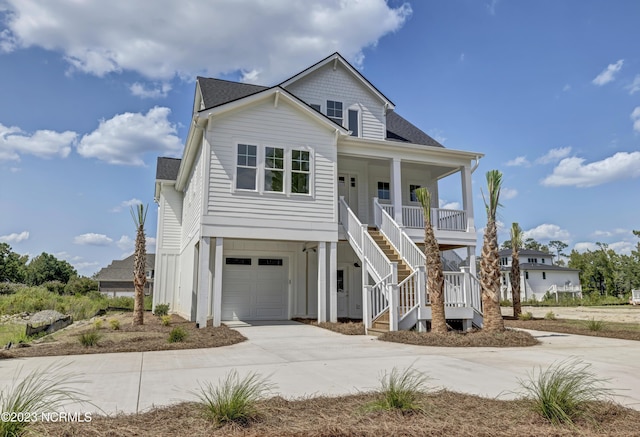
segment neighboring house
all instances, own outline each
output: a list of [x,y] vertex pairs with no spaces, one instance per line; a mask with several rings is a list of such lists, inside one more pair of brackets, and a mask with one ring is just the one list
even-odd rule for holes
[[[564,296],[581,297],[581,285],[579,277],[579,270],[553,265],[553,255],[537,250],[519,249],[521,301],[533,299],[540,301],[548,292],[557,300]],[[505,300],[511,300],[512,296],[511,292],[510,273],[512,258],[512,249],[499,250],[501,273],[501,298]]]
[[[134,254],[122,260],[114,260],[108,267],[100,269],[95,278],[98,282],[100,292],[110,297],[116,297],[120,296],[135,297],[135,291],[133,282]],[[155,254],[146,254],[146,273],[147,281],[145,286],[144,295],[150,295],[153,293],[154,279]]]
[[[413,192],[419,187],[428,187],[433,195],[432,219],[441,250],[465,249],[471,266],[446,274],[447,319],[463,320],[462,326],[481,325],[479,286],[475,277],[475,248],[477,237],[473,216],[472,174],[483,154],[447,149],[396,113],[393,102],[336,53],[279,84],[268,87],[197,77],[192,120],[182,159],[159,158],[155,188],[158,216],[154,304],[169,303],[171,311],[203,326],[211,319],[214,326],[229,320],[278,320],[301,317],[335,321],[339,317],[363,318],[368,328],[386,330],[424,328],[431,315],[425,288],[424,255],[419,247],[424,235],[423,212]],[[438,183],[445,178],[460,186],[462,210],[438,209]]]

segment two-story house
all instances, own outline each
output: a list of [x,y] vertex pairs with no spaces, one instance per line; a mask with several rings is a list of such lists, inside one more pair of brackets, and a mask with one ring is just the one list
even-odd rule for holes
[[[526,249],[520,249],[519,253],[520,273],[520,301],[533,300],[539,301],[548,293],[558,300],[563,296],[581,297],[581,285],[579,277],[579,270],[556,265],[553,264],[553,255],[542,251]],[[501,299],[512,300],[512,289],[510,279],[510,273],[512,261],[512,249],[499,250],[501,273]]]
[[[475,249],[477,236],[474,223],[471,176],[483,154],[446,148],[396,113],[394,104],[337,52],[279,84],[269,87],[198,77],[189,132],[182,159],[158,158],[155,192],[158,211],[154,304],[168,303],[172,311],[203,326],[211,319],[215,327],[227,320],[278,320],[302,317],[334,321],[339,317],[363,318],[367,327],[376,330],[424,328],[430,317],[421,244],[423,240],[423,212],[413,192],[419,187],[428,187],[433,195],[432,220],[441,250],[466,249],[470,268],[446,274],[447,318],[462,320],[465,327],[481,323],[479,287],[475,278]],[[462,210],[438,209],[438,182],[447,177],[459,183]]]

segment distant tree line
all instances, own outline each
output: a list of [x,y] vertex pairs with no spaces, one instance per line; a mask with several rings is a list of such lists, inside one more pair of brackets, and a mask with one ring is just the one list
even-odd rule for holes
[[[543,245],[531,238],[527,238],[522,243],[521,249],[537,250],[555,255],[555,264],[564,266],[565,262],[561,257],[568,258],[567,266],[579,270],[580,279],[583,291],[588,294],[594,293],[605,296],[617,296],[626,294],[633,289],[640,289],[640,242],[636,243],[635,250],[632,250],[630,255],[618,254],[605,243],[596,242],[597,250],[588,250],[582,253],[572,250],[568,255],[563,252],[569,245],[559,240],[551,240],[548,245]],[[511,241],[507,240],[502,243],[501,249],[512,249]],[[640,231],[634,230],[633,235],[640,237]]]
[[45,285],[51,291],[70,294],[85,294],[92,290],[97,290],[97,282],[89,278],[79,276],[74,267],[66,261],[58,259],[54,256],[45,252],[31,259],[26,255],[21,255],[13,251],[10,245],[6,243],[0,243],[0,284],[4,283],[25,284],[29,286],[38,286]]

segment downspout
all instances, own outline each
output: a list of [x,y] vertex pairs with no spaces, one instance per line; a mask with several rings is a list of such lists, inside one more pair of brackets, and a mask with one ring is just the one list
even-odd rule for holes
[[478,167],[480,162],[481,157],[480,156],[476,156],[475,160],[476,162],[474,166],[473,166],[470,171],[472,175]]

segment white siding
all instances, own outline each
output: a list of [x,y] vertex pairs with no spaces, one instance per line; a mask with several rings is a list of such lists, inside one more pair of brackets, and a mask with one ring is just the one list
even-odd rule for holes
[[334,71],[332,62],[306,76],[287,87],[289,91],[309,104],[320,104],[322,112],[326,114],[326,101],[331,100],[343,102],[343,125],[348,128],[348,109],[358,109],[360,113],[362,130],[361,137],[375,139],[386,139],[386,131],[384,103],[374,94],[358,79],[346,70],[340,63]]
[[192,238],[197,235],[199,228],[199,220],[202,215],[203,183],[203,177],[204,169],[202,157],[202,150],[200,150],[194,162],[188,182],[185,188],[183,200],[182,233],[182,248]]
[[[335,134],[312,118],[281,99],[276,109],[272,99],[249,108],[212,119],[206,134],[212,150],[210,163],[209,194],[206,213],[213,219],[222,221],[230,219],[249,220],[254,227],[287,228],[287,222],[337,224],[336,210],[337,200],[335,192],[336,170],[336,157]],[[307,148],[312,150],[311,195],[289,195],[277,193],[258,193],[235,190],[234,181],[237,143],[255,144],[259,147],[268,146],[290,148]]]

